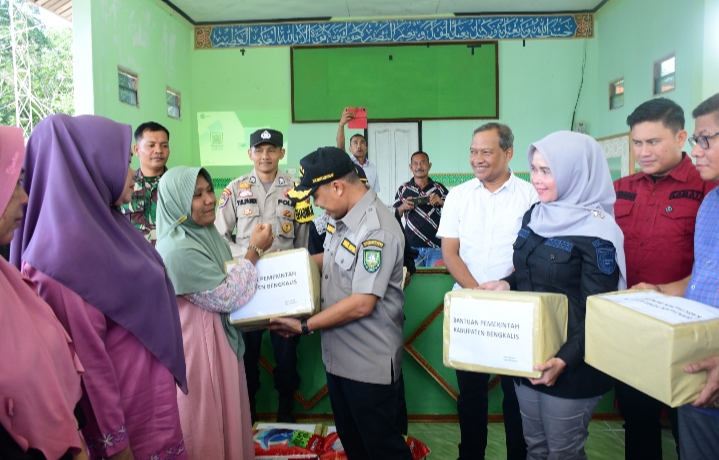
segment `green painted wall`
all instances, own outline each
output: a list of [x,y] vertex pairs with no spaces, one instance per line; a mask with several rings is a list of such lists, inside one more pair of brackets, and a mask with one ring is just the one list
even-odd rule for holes
[[[199,50],[193,52],[192,75],[193,112],[218,111],[235,111],[244,124],[246,119],[255,123],[272,119],[279,120],[286,128],[285,132],[288,143],[288,163],[285,167],[296,167],[300,158],[320,146],[334,145],[337,128],[336,123],[291,123],[291,88],[289,48],[265,48],[261,49],[247,49],[244,55],[238,50]],[[500,121],[509,124],[515,133],[515,148],[518,154],[512,165],[516,171],[528,170],[524,154],[530,143],[555,130],[569,129],[580,82],[582,60],[585,44],[585,40],[529,40],[524,48],[521,41],[501,41],[499,48],[500,70]],[[435,172],[459,172],[468,170],[468,151],[473,131],[484,120],[449,120],[445,121],[425,121],[422,125],[422,146],[430,154]],[[251,168],[239,166],[235,167],[209,167],[211,174],[232,177]],[[195,158],[199,158],[196,124],[193,130]],[[593,103],[585,88],[580,105]],[[347,138],[356,131],[347,130]]]
[[[168,165],[195,164],[199,161],[193,158],[191,129],[192,107],[192,95],[190,77],[192,28],[182,19],[152,1],[144,0],[112,0],[104,1],[76,0],[73,5],[75,43],[76,105],[78,113],[102,115],[116,121],[129,124],[135,129],[140,123],[151,120],[160,123],[170,131],[171,156]],[[117,69],[119,65],[137,74],[139,78],[138,92],[139,108],[119,102]],[[166,105],[166,90],[167,86],[181,93],[182,114],[180,121],[167,116]],[[91,69],[92,82],[86,77]],[[139,167],[136,157],[133,161],[134,167]]]
[[[193,159],[199,163],[200,157],[197,127],[197,113],[206,112],[235,112],[244,126],[265,126],[278,129],[284,133],[289,163],[297,166],[299,158],[310,151],[297,146],[301,136],[291,135],[287,129],[291,121],[290,104],[290,91],[289,48],[267,48],[265,49],[248,49],[243,56],[239,49],[192,51],[192,92],[193,96],[192,119],[192,139]],[[235,177],[251,170],[251,166],[234,166],[232,167],[208,167],[210,175],[220,177]]]
[[[585,40],[535,40],[526,42],[526,47],[519,41],[500,41],[499,51],[500,117],[498,121],[509,125],[515,136],[515,155],[510,166],[517,172],[528,171],[526,153],[531,143],[556,130],[569,129],[581,78],[581,69]],[[434,172],[469,172],[469,149],[474,129],[489,120],[448,120],[423,122],[423,147],[431,156]],[[579,105],[588,103],[585,81],[585,88]]]
[[[672,0],[611,0],[596,15],[595,47],[591,51],[590,58],[594,67],[589,93],[592,103],[580,108],[580,112],[589,122],[590,135],[601,137],[627,132],[626,117],[640,104],[652,98],[653,66],[654,62],[674,52],[676,57],[676,89],[663,95],[675,101],[684,108],[687,119],[687,129],[691,132],[693,125],[690,111],[704,99],[719,91],[719,56],[716,52],[719,42],[719,0],[694,0],[682,3],[680,8]],[[624,107],[609,111],[609,83],[623,77],[625,82]]]
[[702,75],[703,79],[702,84],[702,99],[705,99],[719,92],[719,54],[716,50],[719,48],[719,0],[705,0],[705,7],[703,21],[704,34],[702,43],[703,57],[702,55],[703,70]]

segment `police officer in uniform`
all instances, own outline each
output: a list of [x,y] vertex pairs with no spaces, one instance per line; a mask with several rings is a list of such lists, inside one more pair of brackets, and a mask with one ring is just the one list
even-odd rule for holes
[[301,183],[287,195],[294,200],[301,201],[312,195],[315,205],[325,210],[328,216],[323,253],[312,256],[322,271],[321,313],[306,319],[277,318],[271,319],[271,329],[288,337],[322,330],[322,355],[326,370],[327,384],[338,434],[350,459],[379,459],[408,460],[412,458],[397,423],[397,405],[403,350],[403,269],[404,238],[401,229],[393,215],[375,193],[361,182],[349,157],[341,149],[325,146],[300,160]]
[[[294,203],[286,196],[294,185],[294,178],[279,173],[278,163],[285,155],[282,132],[270,129],[260,129],[251,134],[249,156],[255,166],[253,171],[230,182],[221,194],[215,225],[230,245],[233,257],[242,259],[247,251],[252,230],[257,223],[268,223],[272,225],[274,241],[269,251],[307,247],[309,230],[313,215],[309,200]],[[299,337],[285,338],[270,333],[277,365],[274,370],[275,387],[279,393],[278,422],[292,423],[293,393],[299,386],[299,375],[297,371],[297,346]],[[244,357],[253,424],[257,420],[255,396],[260,387],[259,370],[260,347],[264,330],[243,333],[246,349]],[[236,228],[236,240],[232,240],[232,233]]]

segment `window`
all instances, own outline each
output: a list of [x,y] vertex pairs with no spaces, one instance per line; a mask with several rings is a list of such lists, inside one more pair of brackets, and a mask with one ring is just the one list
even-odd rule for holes
[[610,92],[609,105],[610,109],[616,109],[624,106],[624,82],[623,78],[614,82],[610,83]]
[[118,68],[119,92],[119,100],[124,103],[137,107],[138,105],[138,95],[137,91],[138,87],[138,76],[124,69]]
[[167,113],[170,118],[180,119],[180,93],[171,89],[167,88],[166,93],[167,109]]
[[673,90],[675,87],[675,56],[673,55],[654,63],[654,95],[658,95]]

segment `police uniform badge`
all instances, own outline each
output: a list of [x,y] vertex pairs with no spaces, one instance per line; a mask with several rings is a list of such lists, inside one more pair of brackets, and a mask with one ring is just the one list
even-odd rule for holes
[[381,265],[381,250],[373,250],[365,249],[363,252],[363,263],[365,270],[369,273],[374,273],[378,271]]
[[285,223],[282,225],[282,229],[284,233],[289,233],[292,229],[292,224],[290,223]]
[[239,192],[239,197],[244,198],[252,197],[253,195],[252,191],[249,189],[244,189]]
[[251,188],[251,185],[247,182],[242,181],[238,186],[241,189],[247,189]]
[[249,183],[253,185],[256,184],[256,178],[253,176],[249,178]]
[[615,271],[617,265],[616,258],[616,249],[613,247],[599,247],[604,246],[611,244],[612,243],[602,239],[597,239],[592,243],[596,250],[597,262],[597,266],[602,273],[609,275]]
[[266,130],[259,136],[263,139],[266,140],[271,138],[271,134]]
[[253,214],[253,210],[249,208],[242,210],[243,217],[244,216],[249,216]]
[[289,210],[284,210],[283,213],[283,217],[288,219],[292,219],[293,217],[293,213]]
[[218,203],[218,209],[223,209],[229,200],[231,193],[229,189],[225,188],[222,192]]
[[286,182],[284,178],[283,177],[279,177],[278,180],[278,185],[286,185]]

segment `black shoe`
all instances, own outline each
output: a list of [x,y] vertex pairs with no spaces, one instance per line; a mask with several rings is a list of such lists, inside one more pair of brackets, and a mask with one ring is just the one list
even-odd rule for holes
[[292,413],[293,405],[293,399],[287,400],[280,400],[277,415],[277,423],[297,423]]
[[256,400],[252,399],[251,398],[250,403],[251,420],[253,427],[255,423],[259,422],[259,419],[256,410]]

